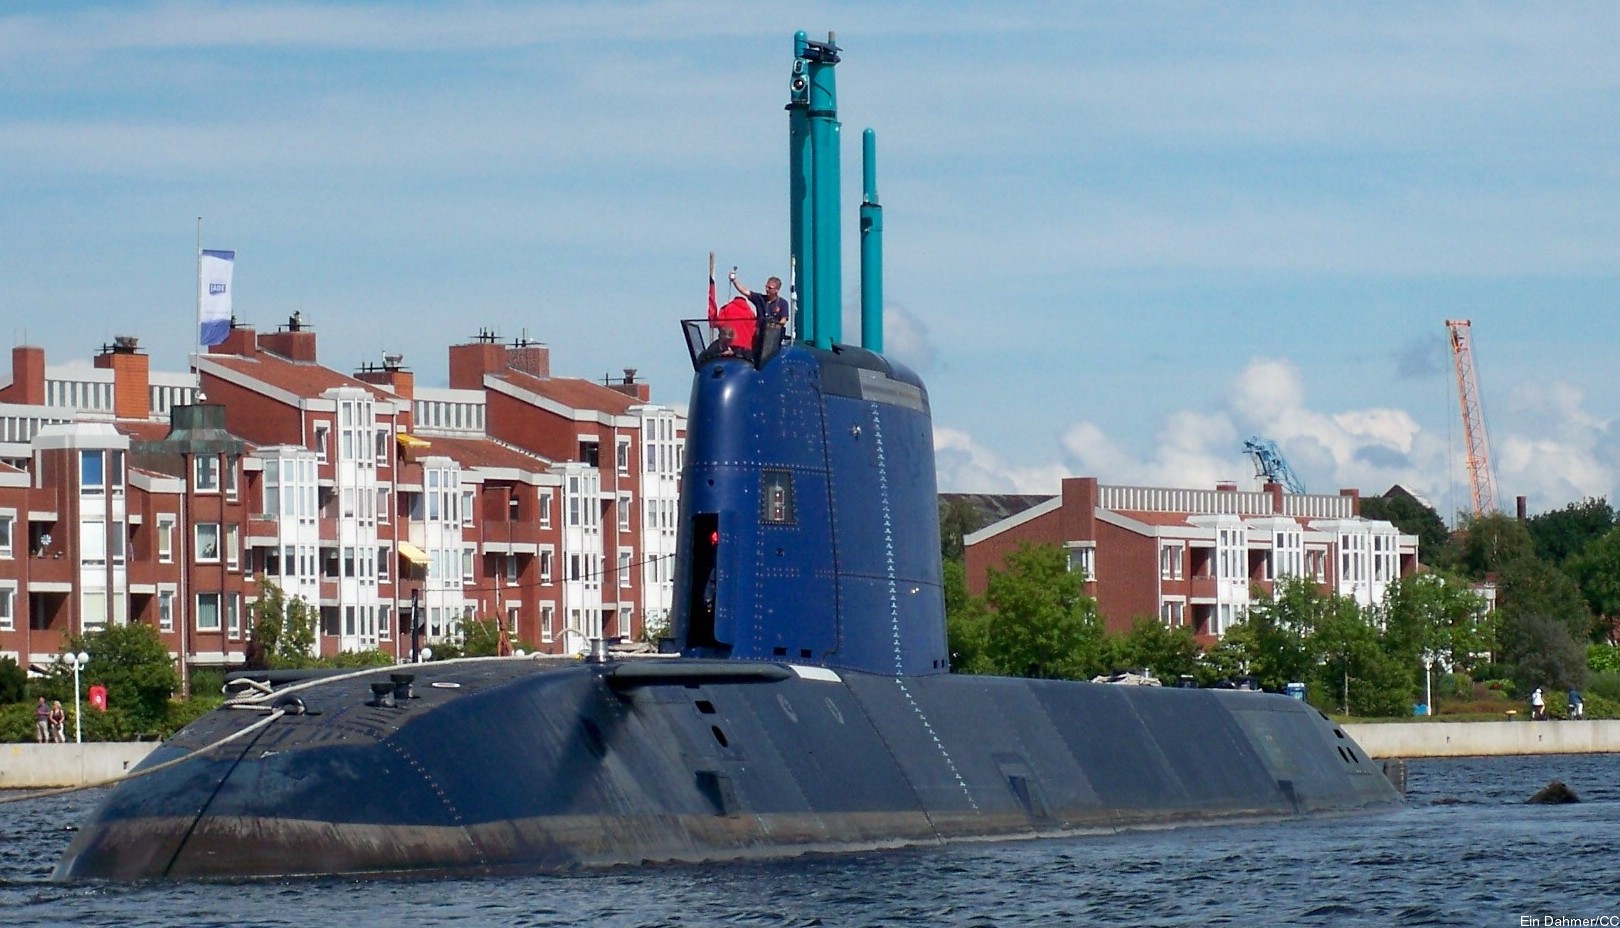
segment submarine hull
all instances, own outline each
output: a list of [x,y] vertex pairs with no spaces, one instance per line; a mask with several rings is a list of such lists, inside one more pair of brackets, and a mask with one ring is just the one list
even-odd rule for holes
[[[536,872],[665,861],[710,861],[1292,816],[1393,808],[1401,799],[1382,773],[1339,728],[1302,702],[1278,695],[947,675],[906,678],[778,664],[779,679],[748,679],[734,674],[739,662],[686,662],[683,681],[660,683],[661,660],[544,666],[531,660],[506,659],[423,666],[414,698],[394,707],[368,705],[370,676],[317,684],[299,693],[312,714],[281,716],[250,735],[190,759],[186,757],[264,716],[225,708],[197,722],[150,757],[142,767],[182,761],[118,786],[70,847],[54,875],[61,880]],[[660,668],[637,678],[623,668]]]

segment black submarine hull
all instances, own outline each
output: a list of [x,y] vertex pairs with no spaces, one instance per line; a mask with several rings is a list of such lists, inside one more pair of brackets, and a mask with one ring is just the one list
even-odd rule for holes
[[[710,861],[1310,815],[1394,808],[1401,799],[1385,776],[1336,725],[1301,701],[1270,694],[946,675],[907,678],[784,664],[661,660],[553,663],[498,659],[422,666],[413,698],[395,707],[366,705],[379,673],[307,685],[298,695],[312,714],[280,716],[258,732],[116,787],[94,818],[85,823],[55,872],[57,880],[537,872],[667,861]],[[146,769],[188,756],[265,717],[259,712],[224,708],[193,724],[143,762]]]

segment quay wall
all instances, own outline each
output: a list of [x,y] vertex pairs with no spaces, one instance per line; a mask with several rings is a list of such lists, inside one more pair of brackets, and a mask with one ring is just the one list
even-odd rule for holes
[[157,742],[95,742],[81,744],[47,744],[25,743],[0,744],[0,789],[31,789],[80,786],[104,782],[123,776],[158,746]]
[[1435,721],[1343,724],[1342,728],[1371,758],[1423,758],[1578,753],[1620,753],[1620,720],[1560,720],[1556,721],[1447,722]]

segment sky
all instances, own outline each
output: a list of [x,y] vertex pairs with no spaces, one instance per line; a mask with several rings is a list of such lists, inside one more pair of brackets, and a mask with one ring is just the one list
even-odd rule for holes
[[136,335],[158,370],[183,370],[194,339],[199,218],[203,248],[236,250],[235,314],[265,333],[299,310],[318,334],[321,362],[347,372],[400,352],[422,387],[446,384],[447,348],[486,330],[548,343],[555,374],[599,379],[635,367],[658,401],[684,409],[692,370],[677,322],[705,312],[708,252],[755,286],[788,270],[787,87],[795,31],[836,36],[843,157],[845,337],[857,340],[860,131],[875,129],[885,229],[886,352],[922,375],[931,392],[941,491],[1055,493],[1065,475],[1140,486],[1258,486],[1245,438],[1272,439],[1311,492],[1416,490],[1448,517],[1472,505],[1446,319],[1469,319],[1500,504],[1541,513],[1593,495],[1620,501],[1620,338],[1620,5],[1495,3],[787,2],[136,2],[13,2],[0,7],[0,315],[11,344],[43,345],[51,365],[85,362],[116,335]]

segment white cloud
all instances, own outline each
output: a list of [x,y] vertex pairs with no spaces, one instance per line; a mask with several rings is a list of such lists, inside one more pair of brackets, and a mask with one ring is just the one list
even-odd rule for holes
[[985,447],[963,432],[935,425],[934,440],[939,489],[943,492],[1023,493],[1057,493],[1064,476],[1069,475],[1063,466],[1056,461],[1030,466],[1009,464],[1003,454]]
[[[1149,450],[1131,449],[1089,420],[1072,423],[1059,430],[1059,457],[1047,465],[1025,461],[1016,467],[960,430],[937,429],[941,488],[947,491],[1056,492],[1063,476],[1095,476],[1107,483],[1173,487],[1211,487],[1218,481],[1236,479],[1243,488],[1259,485],[1240,448],[1250,433],[1273,439],[1312,493],[1333,493],[1344,487],[1378,495],[1397,482],[1418,491],[1442,509],[1467,506],[1468,492],[1460,439],[1451,439],[1445,430],[1424,428],[1408,411],[1390,408],[1312,410],[1299,368],[1284,359],[1254,359],[1203,409],[1177,409],[1166,414]],[[1512,512],[1514,496],[1527,495],[1532,512],[1545,511],[1588,496],[1615,497],[1620,449],[1611,425],[1590,412],[1583,390],[1566,383],[1545,383],[1516,392],[1507,405],[1517,413],[1494,437],[1499,509]]]

